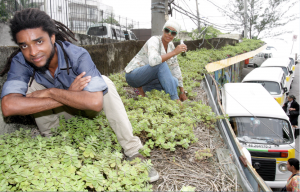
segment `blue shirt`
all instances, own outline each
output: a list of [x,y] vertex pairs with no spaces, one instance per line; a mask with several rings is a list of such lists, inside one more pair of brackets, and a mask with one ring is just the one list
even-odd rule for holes
[[[56,42],[55,44],[57,49],[58,59],[58,66],[53,77],[48,70],[44,73],[40,71],[36,71],[34,78],[36,82],[48,88],[56,88],[63,89],[67,90],[70,86],[76,77],[83,72],[86,72],[85,76],[91,76],[91,80],[88,84],[84,89],[85,91],[94,92],[103,91],[103,94],[107,94],[108,88],[100,73],[93,62],[88,52],[83,48],[76,46],[66,41],[62,42],[64,49],[69,58],[69,76],[67,73],[67,66],[62,49]],[[28,88],[28,84],[31,76],[33,75],[34,69],[28,64],[23,55],[21,51],[12,59],[11,66],[7,77],[7,81],[4,83],[1,95],[1,99],[5,96],[11,93],[17,93],[21,94],[25,96]]]

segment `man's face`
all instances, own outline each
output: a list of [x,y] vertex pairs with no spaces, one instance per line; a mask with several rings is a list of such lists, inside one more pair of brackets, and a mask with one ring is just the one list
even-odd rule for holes
[[289,97],[288,96],[288,100],[289,102],[293,101],[293,99]]
[[43,70],[48,69],[50,63],[55,53],[54,43],[55,41],[55,35],[52,35],[51,38],[50,38],[48,33],[42,30],[42,28],[33,28],[35,29],[30,29],[22,30],[16,34],[16,36],[17,42],[26,60],[33,65],[34,68]]

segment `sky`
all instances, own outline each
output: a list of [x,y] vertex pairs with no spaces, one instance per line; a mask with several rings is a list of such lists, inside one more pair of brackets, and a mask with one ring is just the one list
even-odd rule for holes
[[[101,0],[102,3],[108,5],[112,6],[115,14],[124,17],[130,18],[139,23],[138,28],[151,28],[151,0]],[[283,51],[290,52],[293,46],[292,52],[296,52],[299,53],[300,47],[300,19],[294,21],[287,24],[284,28],[293,31],[292,33],[285,34],[277,37],[273,39],[262,39],[267,43],[274,46]],[[200,17],[206,19],[211,22],[215,24],[219,24],[223,26],[229,23],[218,9],[214,4],[224,9],[230,0],[198,0],[198,6]],[[198,27],[192,22],[190,18],[175,11],[174,10],[172,17],[180,22],[182,30],[190,31]],[[175,3],[179,5],[185,9],[191,11],[196,15],[196,0],[175,0]],[[288,11],[292,13],[300,14],[300,2],[298,4]],[[298,36],[297,41],[293,43],[292,39],[294,34]],[[220,30],[224,33],[226,33],[229,31]],[[234,33],[238,34],[239,32],[235,31]]]

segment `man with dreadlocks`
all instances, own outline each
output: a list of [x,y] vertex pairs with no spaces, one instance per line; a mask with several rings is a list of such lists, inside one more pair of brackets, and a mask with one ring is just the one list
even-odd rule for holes
[[[51,128],[56,128],[59,124],[59,116],[63,114],[66,119],[70,118],[80,110],[88,117],[95,117],[103,109],[110,124],[115,133],[120,144],[129,160],[136,158],[144,158],[137,151],[142,148],[141,140],[137,137],[133,136],[131,123],[128,118],[123,104],[112,81],[106,77],[100,74],[87,51],[70,43],[70,38],[76,40],[73,33],[63,24],[52,19],[44,12],[37,9],[26,9],[15,13],[10,23],[11,34],[14,41],[19,45],[19,49],[14,52],[8,60],[5,68],[1,73],[2,76],[8,72],[7,80],[3,86],[1,97],[2,99],[2,111],[4,116],[21,115],[27,115],[32,114],[42,135],[47,136],[51,135]],[[153,167],[149,173],[150,182],[158,180],[159,176]]]

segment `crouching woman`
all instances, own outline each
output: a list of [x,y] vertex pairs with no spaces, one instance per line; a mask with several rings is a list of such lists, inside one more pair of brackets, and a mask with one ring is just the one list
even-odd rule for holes
[[[183,86],[183,82],[180,68],[178,63],[177,56],[180,53],[187,51],[186,45],[182,44],[175,47],[172,41],[176,36],[179,33],[180,27],[179,23],[175,20],[168,20],[165,24],[163,28],[163,32],[162,36],[153,36],[149,39],[138,53],[130,62],[125,69],[126,75],[125,75],[127,83],[131,86],[138,89],[139,93],[143,96],[145,96],[145,92],[155,89],[160,91],[163,90],[168,94],[172,100],[179,100],[183,101],[187,99]],[[179,97],[177,91],[177,87],[179,87],[180,91]]]

